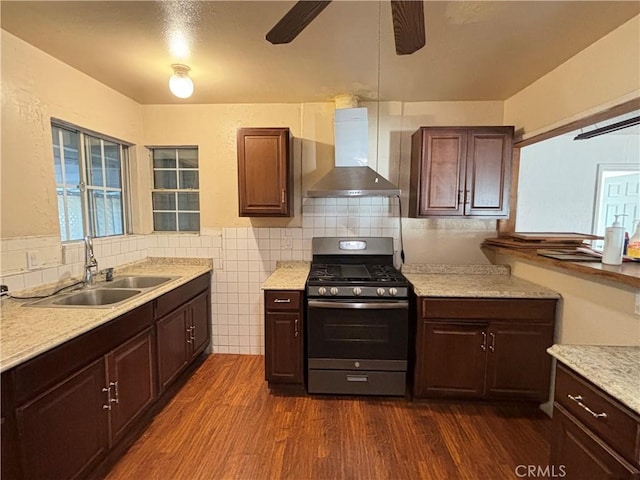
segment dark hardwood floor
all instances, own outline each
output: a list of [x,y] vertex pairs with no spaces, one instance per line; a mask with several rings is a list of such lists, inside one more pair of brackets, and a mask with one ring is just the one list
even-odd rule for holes
[[550,420],[539,409],[514,406],[494,406],[469,403],[414,402],[401,398],[341,397],[296,397],[269,394],[264,379],[264,356],[218,355],[210,356],[107,476],[108,480],[127,479],[215,480],[222,479],[332,479],[381,479],[470,480],[517,479],[515,470],[518,465],[548,465]]

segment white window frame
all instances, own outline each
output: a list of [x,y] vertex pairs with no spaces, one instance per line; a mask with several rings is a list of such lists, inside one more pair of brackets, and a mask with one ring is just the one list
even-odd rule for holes
[[[156,230],[155,221],[153,218],[152,219],[154,233],[164,234],[179,233],[200,233],[201,229],[201,210],[180,210],[178,207],[178,193],[194,193],[198,194],[198,203],[200,206],[200,189],[186,188],[177,188],[173,189],[163,188],[156,188],[155,179],[155,171],[175,171],[177,186],[179,186],[180,171],[197,171],[198,175],[198,187],[200,184],[200,154],[199,147],[194,145],[171,146],[154,145],[156,146],[148,146],[151,170],[152,186],[152,216],[156,213],[171,213],[175,214],[176,230]],[[165,150],[176,149],[176,163],[175,168],[171,167],[162,167],[156,168],[154,165],[154,150],[161,150]],[[162,210],[153,208],[153,193],[174,193],[176,210]],[[192,168],[180,168],[179,163],[179,150],[196,150],[198,161],[198,167],[194,169]],[[197,214],[198,218],[199,230],[180,230],[179,215],[182,213]]]
[[[81,192],[82,226],[83,235],[89,235],[95,238],[101,238],[123,236],[131,232],[129,209],[130,205],[130,197],[129,162],[128,149],[132,144],[69,123],[62,120],[51,118],[51,129],[56,128],[78,134],[78,157],[80,181],[76,186]],[[88,171],[85,140],[87,136],[100,140],[101,149],[102,169],[106,181],[106,175],[104,151],[104,141],[119,145],[120,163],[120,188],[94,185],[88,185]],[[91,192],[97,190],[105,192],[112,191],[121,192],[122,226],[123,233],[108,235],[98,235],[95,223],[90,221],[91,217],[89,210],[90,203],[88,197]],[[62,235],[62,225],[60,225],[61,231],[61,238],[67,238],[61,243],[76,242],[82,239],[70,238],[69,214],[67,196],[67,190],[71,185],[67,183],[58,184],[56,180],[56,190],[62,187],[65,219],[65,236]],[[63,132],[59,130],[59,143],[63,181],[66,180],[64,156],[64,148],[62,138]],[[92,217],[96,219],[96,211]]]

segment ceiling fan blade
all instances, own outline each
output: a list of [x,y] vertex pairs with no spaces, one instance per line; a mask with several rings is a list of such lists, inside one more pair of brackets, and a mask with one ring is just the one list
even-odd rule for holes
[[425,46],[426,42],[425,37],[424,3],[422,0],[416,1],[401,1],[391,0],[394,32],[396,51],[397,55],[406,55],[411,54]]
[[271,30],[267,33],[266,38],[271,44],[281,44],[290,42],[323,10],[327,7],[331,0],[319,1],[306,1],[298,1]]

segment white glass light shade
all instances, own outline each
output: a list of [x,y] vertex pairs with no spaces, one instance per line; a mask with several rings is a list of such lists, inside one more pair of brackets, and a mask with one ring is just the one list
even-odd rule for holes
[[190,68],[184,65],[172,65],[175,73],[170,77],[169,84],[170,91],[177,97],[182,98],[188,98],[192,95],[194,88],[193,82],[188,75]]

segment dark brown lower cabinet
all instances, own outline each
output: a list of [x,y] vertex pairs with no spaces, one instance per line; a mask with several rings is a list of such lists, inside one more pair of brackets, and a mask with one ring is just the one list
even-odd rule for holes
[[554,407],[552,451],[551,464],[557,472],[567,480],[610,480],[639,479],[640,471],[617,453],[561,407]]
[[111,444],[115,443],[122,437],[128,426],[138,418],[153,402],[156,396],[153,328],[150,328],[130,340],[107,356],[108,385],[110,389],[111,410],[109,411]]
[[[479,348],[483,341],[482,332],[486,329],[485,325],[479,324],[425,323],[421,359],[422,373],[420,381],[415,384],[414,395],[420,397],[432,395],[464,397],[477,397],[482,396],[484,388],[485,362],[485,352]],[[440,364],[446,364],[447,368],[435,368]]]
[[157,321],[158,347],[158,368],[160,388],[164,390],[192,361],[196,356],[200,354],[209,343],[210,339],[210,292],[206,291],[200,294],[180,308]]
[[[176,380],[208,346],[210,339],[210,274],[205,274],[169,292],[162,296],[11,369],[2,373],[2,478],[14,480],[47,479],[76,479],[99,476],[118,458],[143,430],[150,418],[178,388],[167,389],[161,399],[158,384],[159,364],[175,368],[173,358],[180,358],[179,367],[163,385]],[[159,311],[163,317],[156,320]]]
[[548,398],[551,369],[551,361],[545,350],[553,344],[556,300],[437,298],[417,298],[418,314],[416,334],[413,392],[415,397],[438,397],[518,400],[543,402]]
[[486,396],[493,398],[520,398],[544,401],[548,399],[549,393],[551,365],[549,355],[545,353],[547,348],[552,345],[554,330],[553,323],[543,324],[496,321],[491,323],[487,331],[488,335],[486,385]]
[[304,386],[304,349],[302,291],[265,291],[265,377],[270,387],[282,385]]
[[556,368],[556,384],[555,388],[550,463],[556,471],[563,471],[564,477],[569,480],[623,480],[640,478],[640,416],[623,405],[580,375],[559,362]]
[[186,308],[182,308],[177,311],[164,317],[157,322],[158,362],[159,386],[162,391],[171,383],[188,364],[188,347],[186,335],[187,321],[188,312]]
[[106,453],[109,447],[119,440],[128,425],[147,409],[155,398],[154,366],[152,353],[153,329],[149,328],[143,332],[66,380],[16,410],[18,430],[22,446],[23,469],[27,478],[70,478],[81,477],[95,466]]
[[82,478],[95,467],[106,453],[109,446],[108,415],[106,410],[109,406],[106,391],[106,367],[104,358],[101,358],[76,374],[17,409],[16,413],[21,449],[21,464],[25,479],[34,479],[38,478],[57,479]]

